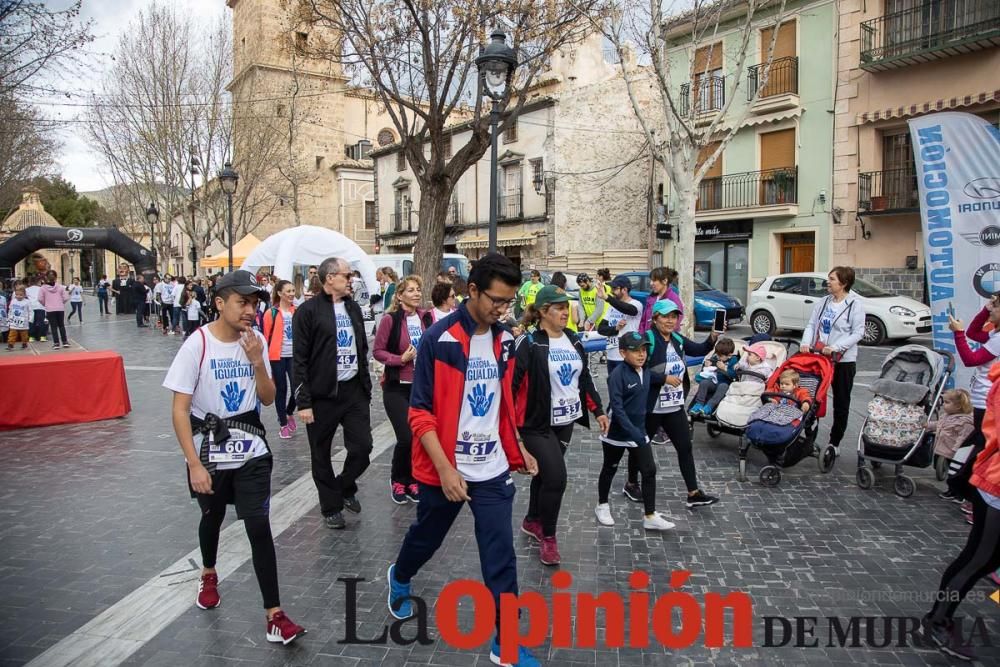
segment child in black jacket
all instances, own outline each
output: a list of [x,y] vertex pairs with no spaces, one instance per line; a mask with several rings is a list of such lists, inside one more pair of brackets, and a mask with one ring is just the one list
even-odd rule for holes
[[599,502],[594,511],[600,524],[608,526],[614,525],[608,500],[612,481],[626,449],[632,449],[639,467],[644,507],[643,527],[648,530],[669,530],[675,525],[655,509],[655,484],[656,466],[645,428],[645,424],[650,387],[655,383],[663,384],[664,376],[644,368],[650,340],[634,331],[619,337],[619,347],[625,362],[614,370],[608,380],[611,424],[607,435],[602,437],[603,461],[598,484]]

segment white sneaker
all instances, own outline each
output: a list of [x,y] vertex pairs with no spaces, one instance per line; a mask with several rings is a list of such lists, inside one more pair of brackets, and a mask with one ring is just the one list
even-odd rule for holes
[[615,522],[611,514],[609,503],[603,503],[595,506],[595,513],[599,523],[605,526],[613,526]]
[[675,524],[656,511],[652,516],[644,516],[643,523],[643,528],[647,530],[669,530],[674,528]]

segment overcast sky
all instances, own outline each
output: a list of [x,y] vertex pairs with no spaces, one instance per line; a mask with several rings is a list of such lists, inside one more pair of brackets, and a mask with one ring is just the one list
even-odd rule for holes
[[[83,0],[83,17],[94,21],[94,34],[97,39],[89,46],[85,64],[77,78],[57,84],[61,90],[74,94],[72,98],[54,98],[40,101],[38,106],[46,117],[69,121],[80,116],[81,109],[67,106],[60,106],[57,102],[78,103],[85,102],[87,95],[98,87],[103,72],[110,62],[108,55],[113,51],[119,36],[140,9],[149,4],[152,0]],[[59,137],[63,144],[60,162],[60,174],[75,185],[78,191],[92,191],[112,185],[111,177],[101,171],[100,158],[83,139],[79,123],[65,122]],[[181,12],[207,21],[229,12],[224,0],[170,0]],[[46,4],[54,9],[62,9],[72,4],[71,0],[49,0]]]

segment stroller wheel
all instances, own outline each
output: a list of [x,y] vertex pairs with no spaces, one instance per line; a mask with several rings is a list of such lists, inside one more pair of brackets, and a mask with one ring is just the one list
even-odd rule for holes
[[707,432],[710,437],[714,438],[718,437],[721,433],[721,429],[715,426],[710,423],[706,423],[706,428]]
[[868,490],[872,488],[874,484],[875,478],[874,472],[870,469],[866,467],[862,467],[857,470],[856,478],[857,485],[862,489]]
[[938,455],[935,458],[935,467],[936,479],[939,481],[943,481],[947,478],[949,467],[949,460],[942,456]]
[[739,462],[739,470],[737,480],[741,482],[747,482],[746,469],[747,465],[746,460],[741,458]]
[[828,445],[822,450],[818,459],[818,465],[820,472],[825,474],[830,472],[833,468],[837,457],[836,452],[833,446]]
[[915,483],[911,478],[905,475],[898,475],[894,481],[894,491],[899,496],[905,498],[912,496],[915,490]]
[[775,487],[780,483],[781,477],[781,472],[776,466],[768,465],[761,469],[759,477],[761,484],[768,487]]

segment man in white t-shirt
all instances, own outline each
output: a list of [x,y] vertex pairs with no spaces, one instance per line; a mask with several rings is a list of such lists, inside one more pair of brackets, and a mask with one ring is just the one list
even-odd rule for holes
[[[473,512],[483,581],[492,594],[498,611],[501,594],[517,594],[517,574],[511,522],[515,487],[509,471],[514,470],[537,474],[537,462],[524,448],[516,432],[512,383],[515,359],[513,335],[498,322],[515,298],[521,275],[505,256],[492,252],[475,263],[468,280],[469,297],[457,309],[423,333],[412,386],[409,419],[413,435],[412,474],[419,484],[419,503],[416,520],[410,527],[396,559],[388,570],[390,614],[402,620],[413,615],[409,582],[434,555],[466,501]],[[494,638],[490,658],[496,664],[539,665],[528,649],[505,643],[502,664],[500,642]],[[502,640],[517,636],[517,632],[502,633],[497,610],[497,637]]]
[[258,402],[269,406],[275,399],[275,388],[264,352],[264,338],[252,329],[258,298],[265,298],[252,274],[246,271],[234,271],[218,281],[215,299],[219,318],[190,337],[180,348],[162,385],[174,392],[171,419],[187,464],[190,491],[201,507],[202,517],[198,532],[203,566],[196,606],[210,610],[220,604],[216,563],[220,531],[228,504],[235,505],[238,519],[243,521],[251,546],[253,563],[267,614],[266,640],[288,644],[306,631],[288,618],[280,607],[275,550],[269,520],[272,460],[260,419]]
[[[356,496],[358,490],[357,481],[369,466],[372,443],[370,410],[372,383],[368,368],[368,341],[361,309],[350,295],[351,270],[347,261],[332,256],[321,263],[317,276],[323,290],[306,301],[297,309],[293,321],[293,389],[301,421],[306,424],[311,453],[311,467],[325,525],[333,530],[346,528],[343,509],[359,514],[362,508]],[[340,476],[334,472],[331,458],[332,440],[342,425],[347,453]]]
[[608,377],[623,361],[622,353],[619,348],[618,337],[632,331],[639,331],[643,313],[643,304],[630,296],[631,283],[629,279],[623,276],[618,276],[610,283],[612,294],[606,298],[610,305],[603,319],[598,324],[598,333],[608,338],[606,352]]

